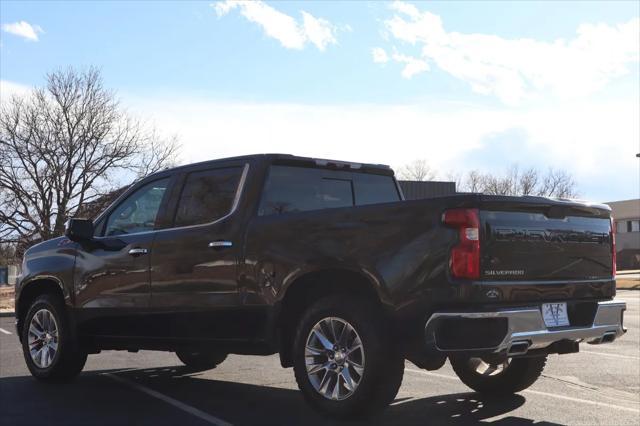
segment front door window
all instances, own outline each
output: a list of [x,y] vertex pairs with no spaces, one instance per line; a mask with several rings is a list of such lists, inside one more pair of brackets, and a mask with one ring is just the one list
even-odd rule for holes
[[147,184],[132,194],[112,211],[108,218],[104,234],[106,236],[116,236],[150,231],[154,229],[158,212],[168,186],[169,178],[165,178]]

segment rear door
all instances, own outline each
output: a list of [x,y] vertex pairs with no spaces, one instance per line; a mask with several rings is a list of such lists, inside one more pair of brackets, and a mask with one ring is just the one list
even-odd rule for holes
[[239,332],[233,327],[239,323],[232,318],[240,303],[238,287],[237,268],[242,246],[242,221],[236,219],[235,215],[249,166],[239,161],[201,168],[194,168],[182,174],[175,196],[172,219],[168,228],[158,232],[154,241],[151,259],[151,305],[157,326],[155,332],[161,337],[188,339],[210,339],[233,337]]

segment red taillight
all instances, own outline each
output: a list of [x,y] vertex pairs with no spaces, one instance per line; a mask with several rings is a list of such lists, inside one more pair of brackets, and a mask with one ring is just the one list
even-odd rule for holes
[[449,262],[451,274],[457,278],[476,279],[480,277],[480,255],[479,232],[479,214],[478,209],[452,209],[444,212],[442,219],[445,225],[459,229],[459,242],[451,249]]
[[612,275],[615,279],[617,269],[616,268],[616,251],[615,230],[615,222],[613,218],[611,218],[611,229],[610,233],[611,237],[612,255]]

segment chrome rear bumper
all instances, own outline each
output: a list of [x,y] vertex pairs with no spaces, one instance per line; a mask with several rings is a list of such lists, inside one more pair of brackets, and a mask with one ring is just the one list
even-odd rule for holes
[[[425,328],[426,341],[428,349],[446,352],[479,351],[490,353],[498,353],[505,352],[509,355],[521,355],[530,350],[544,348],[556,342],[565,340],[595,344],[608,343],[623,335],[626,331],[623,325],[623,312],[626,308],[626,302],[610,301],[598,303],[593,325],[585,327],[561,327],[548,329],[545,325],[540,308],[536,306],[483,312],[437,312],[432,315],[427,322]],[[462,349],[444,349],[438,346],[436,329],[443,320],[457,318],[472,319],[495,318],[506,318],[508,326],[505,336],[498,345],[483,347],[470,347]]]

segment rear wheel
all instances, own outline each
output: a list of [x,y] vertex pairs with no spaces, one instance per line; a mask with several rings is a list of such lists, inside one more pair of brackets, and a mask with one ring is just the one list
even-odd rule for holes
[[206,370],[214,368],[225,360],[228,354],[224,353],[221,353],[209,350],[197,350],[185,349],[176,351],[177,356],[187,367],[198,370]]
[[36,298],[30,307],[23,322],[22,331],[22,344],[24,357],[31,374],[36,378],[43,381],[64,381],[72,379],[80,373],[85,364],[87,357],[87,353],[79,347],[78,343],[73,337],[65,313],[63,302],[56,296],[49,294],[45,294]]
[[546,362],[547,356],[525,358],[508,358],[500,362],[474,357],[451,357],[450,360],[454,370],[462,382],[474,390],[481,393],[497,395],[511,394],[524,390],[533,384],[542,373]]
[[375,307],[361,301],[352,301],[344,297],[327,297],[317,302],[306,311],[298,326],[294,343],[294,370],[297,383],[305,398],[313,407],[324,413],[341,418],[365,417],[383,409],[394,399],[401,384],[404,370],[404,360],[394,346],[386,325]]

